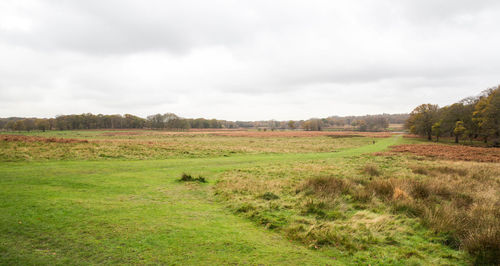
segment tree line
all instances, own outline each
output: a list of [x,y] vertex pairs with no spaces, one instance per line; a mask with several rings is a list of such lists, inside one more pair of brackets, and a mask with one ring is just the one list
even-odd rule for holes
[[0,118],[0,129],[11,131],[54,130],[104,129],[139,129],[144,128],[170,130],[204,129],[235,128],[252,128],[262,130],[283,130],[287,129],[292,130],[300,129],[308,131],[318,131],[326,129],[341,129],[365,131],[382,131],[387,130],[389,123],[400,123],[402,117],[407,118],[408,114],[398,114],[392,115],[388,114],[344,117],[334,116],[326,118],[314,118],[307,120],[300,120],[278,121],[274,120],[260,121],[231,121],[212,119],[198,118],[194,119],[190,118],[182,118],[173,113],[156,114],[148,116],[144,118],[129,114],[121,115],[109,115],[85,113],[86,114],[61,115],[51,118],[22,118],[18,117],[4,118]]
[[406,127],[411,132],[418,135],[427,137],[428,141],[434,138],[438,142],[440,137],[453,137],[456,143],[463,139],[470,141],[480,140],[486,143],[490,143],[495,146],[499,146],[500,142],[500,84],[499,86],[487,89],[477,96],[466,98],[456,103],[441,108],[437,105],[431,104],[423,104],[415,108],[411,113],[406,123]]
[[255,128],[276,130],[277,129],[302,129],[308,131],[319,131],[327,129],[334,130],[346,130],[369,131],[387,131],[390,124],[399,124],[403,125],[410,115],[407,114],[381,114],[377,115],[353,116],[347,116],[343,117],[339,116],[332,116],[325,118],[314,118],[306,120],[300,120],[278,121],[274,120],[264,121],[244,122],[236,121],[238,127]]
[[231,128],[237,126],[223,120],[207,119],[202,118],[194,119],[185,119],[171,113],[153,115],[143,118],[129,114],[121,115],[107,115],[86,113],[77,115],[61,115],[54,118],[22,118],[16,117],[0,119],[0,128],[11,131],[26,131],[39,130],[43,131],[50,130],[68,130],[91,129],[140,129],[145,128],[158,129],[181,130],[192,128],[220,128],[224,127]]

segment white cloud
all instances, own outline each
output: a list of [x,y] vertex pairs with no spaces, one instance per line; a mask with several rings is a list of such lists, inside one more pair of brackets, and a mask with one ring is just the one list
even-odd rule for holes
[[49,0],[43,1],[7,0],[0,2],[0,116],[52,116],[63,113],[131,113],[143,116],[160,112],[174,112],[187,117],[206,117],[237,120],[278,119],[305,119],[311,117],[389,112],[409,112],[416,105],[426,102],[448,104],[499,83],[500,64],[499,55],[500,36],[496,33],[500,23],[500,5],[495,1],[367,1],[196,1],[168,2],[156,0],[144,1],[75,1]]

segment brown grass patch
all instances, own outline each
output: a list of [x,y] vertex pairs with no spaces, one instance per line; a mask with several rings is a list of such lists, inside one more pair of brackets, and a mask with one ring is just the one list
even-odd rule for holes
[[88,140],[75,139],[61,138],[53,138],[37,137],[33,136],[13,135],[0,135],[0,141],[15,142],[34,142],[55,143],[88,143]]
[[99,135],[106,136],[123,136],[146,135],[156,136],[161,135],[187,136],[206,135],[210,135],[234,137],[253,137],[260,138],[283,137],[287,138],[290,137],[313,137],[326,136],[334,138],[366,137],[377,138],[385,138],[393,136],[395,133],[387,132],[367,132],[345,131],[331,132],[333,131],[277,131],[279,130],[273,131],[269,130],[265,131],[259,131],[235,129],[190,129],[192,130],[180,131],[156,130],[140,131],[142,130],[133,130],[127,131],[121,130],[117,130],[109,132],[104,132]]
[[145,135],[148,133],[144,131],[114,131],[112,132],[105,132],[100,134],[100,135],[105,136],[130,136],[141,135]]
[[223,136],[240,137],[310,137],[327,136],[336,138],[343,137],[364,137],[381,138],[385,138],[393,136],[395,134],[388,132],[359,132],[347,131],[339,132],[317,131],[234,131],[228,132],[216,131],[211,132],[204,132],[207,133],[214,134]]
[[441,158],[442,159],[487,162],[500,162],[500,148],[488,148],[476,147],[453,145],[424,144],[408,144],[404,145],[393,146],[391,151],[398,153],[409,153],[421,156]]
[[353,195],[356,199],[371,202],[370,197],[374,196],[392,205],[392,210],[399,213],[405,213],[411,216],[420,217],[424,224],[435,230],[449,235],[446,244],[469,251],[475,258],[475,263],[480,265],[497,264],[500,259],[500,196],[498,188],[500,173],[496,165],[473,163],[448,162],[452,165],[444,166],[437,164],[428,165],[410,166],[412,172],[428,177],[422,178],[376,178],[363,187]]

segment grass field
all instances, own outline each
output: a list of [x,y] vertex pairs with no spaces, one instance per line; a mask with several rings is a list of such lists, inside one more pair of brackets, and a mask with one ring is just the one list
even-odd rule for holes
[[[316,135],[300,136],[222,135],[206,133],[169,133],[142,131],[105,132],[101,131],[26,132],[22,135],[48,138],[85,139],[88,143],[68,143],[35,141],[0,141],[0,264],[16,265],[37,264],[65,265],[72,264],[239,264],[343,265],[348,264],[443,265],[496,264],[499,258],[500,226],[500,164],[469,161],[452,161],[402,153],[387,153],[392,145],[416,143],[420,141],[399,136],[336,136]],[[177,181],[183,173],[206,177],[207,183]]]
[[142,131],[69,131],[51,132],[22,133],[26,136],[36,135],[48,138],[76,139],[86,139],[89,143],[61,143],[56,140],[52,142],[28,141],[0,141],[0,160],[5,161],[73,160],[102,160],[110,159],[133,160],[213,157],[269,153],[315,153],[332,152],[364,145],[371,142],[373,138],[365,137],[354,137],[350,138],[318,136],[313,135],[308,137],[266,137],[236,136],[226,136],[201,132],[194,132],[188,133],[180,132]]

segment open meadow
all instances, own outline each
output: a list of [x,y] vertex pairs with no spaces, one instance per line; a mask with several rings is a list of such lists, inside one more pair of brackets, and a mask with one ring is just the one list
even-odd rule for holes
[[500,266],[500,1],[402,1],[326,0],[270,1],[152,1],[0,0],[0,265],[51,265],[393,265],[404,266],[429,265]]
[[0,265],[149,264],[210,265],[222,264],[355,265],[500,265],[500,149],[433,143],[392,133],[216,130],[182,131],[178,132],[154,130],[82,130],[64,131],[0,132]]

